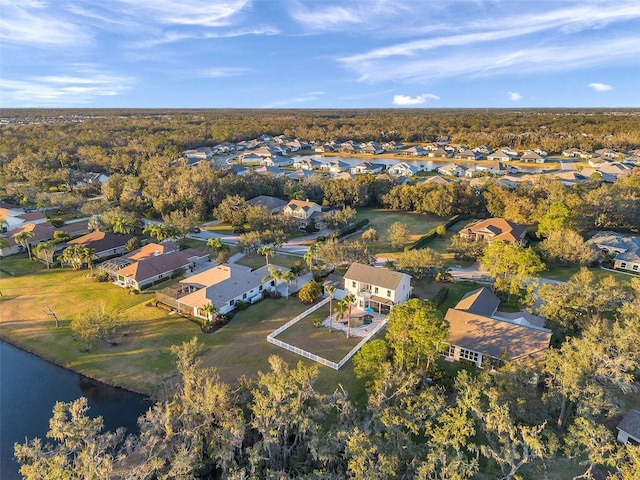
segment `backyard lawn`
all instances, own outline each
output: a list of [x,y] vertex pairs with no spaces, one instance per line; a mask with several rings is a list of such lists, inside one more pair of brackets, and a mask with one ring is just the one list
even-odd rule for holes
[[378,234],[378,241],[373,244],[373,253],[383,255],[386,253],[399,252],[404,248],[393,248],[390,243],[388,237],[388,228],[395,222],[400,222],[406,226],[410,234],[408,242],[405,246],[417,240],[431,229],[439,224],[443,223],[447,220],[430,215],[396,210],[365,208],[359,208],[356,218],[356,223],[366,218],[370,221],[366,228],[374,228]]
[[[134,295],[119,287],[106,283],[97,283],[87,275],[87,270],[55,269],[49,270],[38,268],[36,273],[19,275],[37,265],[21,257],[1,260],[0,269],[16,273],[15,278],[0,271],[0,330],[3,338],[44,358],[102,381],[149,394],[162,385],[168,376],[175,372],[175,360],[170,351],[171,346],[188,341],[196,336],[206,347],[202,360],[204,365],[217,368],[223,381],[232,383],[244,376],[255,378],[258,371],[268,369],[268,356],[275,354],[281,356],[293,367],[299,360],[311,365],[308,360],[267,343],[266,336],[274,330],[308,307],[295,298],[263,301],[240,312],[226,325],[212,334],[203,334],[195,323],[154,306],[154,294],[150,292]],[[104,304],[110,310],[119,312],[128,322],[116,340],[117,345],[98,344],[88,353],[80,352],[70,337],[70,321],[90,308]],[[354,377],[352,366],[349,362],[338,372],[319,365],[320,372],[317,387],[327,393],[333,392],[340,383],[357,399],[364,397],[364,383]],[[54,320],[46,311],[48,304],[60,319],[60,328],[55,328]]]
[[316,319],[321,321],[328,317],[329,313],[329,306],[325,305],[286,330],[276,337],[277,339],[337,363],[363,339],[356,337],[347,338],[344,332],[335,330],[331,331],[325,327],[316,327],[312,324]]

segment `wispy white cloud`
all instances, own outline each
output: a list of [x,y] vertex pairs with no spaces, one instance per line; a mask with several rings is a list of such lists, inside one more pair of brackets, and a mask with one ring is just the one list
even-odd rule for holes
[[469,77],[487,77],[502,74],[523,74],[568,71],[591,66],[603,65],[623,61],[639,62],[640,56],[640,43],[635,35],[626,37],[583,40],[579,45],[559,44],[549,47],[521,47],[517,45],[496,45],[488,47],[479,46],[449,51],[444,55],[404,59],[390,58],[382,60],[344,63],[347,68],[359,75],[359,80],[372,82],[387,81],[397,81],[416,82],[460,76]]
[[319,31],[340,31],[352,28],[357,25],[362,29],[367,30],[374,28],[380,28],[389,23],[395,18],[400,19],[411,9],[411,3],[405,3],[401,1],[377,0],[378,1],[358,2],[307,2],[295,1],[290,4],[289,13],[291,18],[308,29]]
[[[347,69],[358,74],[361,81],[394,80],[420,80],[461,75],[489,75],[506,72],[515,73],[536,71],[565,71],[583,66],[608,64],[622,59],[638,62],[639,44],[635,31],[629,29],[630,23],[640,21],[640,3],[634,1],[614,4],[595,2],[574,5],[562,3],[560,8],[541,13],[524,11],[490,20],[480,14],[458,22],[445,34],[437,21],[429,25],[430,31],[420,34],[422,38],[394,44],[339,58],[339,62]],[[598,36],[597,29],[618,21],[622,27],[616,35]],[[586,29],[590,30],[588,37],[583,34]]]
[[72,106],[90,104],[96,97],[107,96],[114,96],[124,94],[136,82],[135,78],[115,74],[102,70],[99,66],[91,65],[71,65],[65,69],[73,72],[73,74],[34,76],[22,79],[4,78],[0,86],[0,91],[3,104],[7,106]]
[[434,94],[427,93],[429,94],[424,94],[413,97],[405,95],[394,95],[392,103],[395,105],[401,106],[412,105],[424,104],[429,100],[439,100],[440,97]]
[[599,92],[603,92],[612,90],[613,88],[611,85],[602,83],[598,83],[594,82],[595,83],[589,83],[587,86],[593,89],[594,91]]
[[[121,7],[130,15],[143,19],[149,19],[167,25],[183,25],[209,27],[221,27],[233,24],[235,17],[249,4],[249,0],[221,0],[211,1],[189,0],[117,0]],[[113,6],[116,0],[111,0]]]
[[508,94],[508,98],[512,101],[519,101],[523,98],[521,94],[517,92],[509,91]]
[[197,71],[197,75],[205,77],[216,78],[230,77],[239,76],[247,73],[252,70],[246,68],[228,67],[223,67],[221,68],[215,68],[205,69],[198,72]]
[[321,91],[314,91],[305,93],[299,96],[272,102],[269,104],[264,106],[263,108],[277,108],[308,103],[313,102],[317,100],[327,92]]
[[8,0],[3,0],[0,4],[2,11],[0,18],[0,41],[5,45],[26,45],[45,48],[78,46],[87,44],[93,39],[82,25],[75,24],[68,19],[61,17],[51,10],[46,2],[31,1],[19,2]]

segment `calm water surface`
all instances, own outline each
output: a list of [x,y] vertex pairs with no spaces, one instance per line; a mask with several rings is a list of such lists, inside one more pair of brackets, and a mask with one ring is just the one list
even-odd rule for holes
[[25,443],[25,438],[30,440],[36,437],[44,438],[48,429],[53,407],[57,401],[69,402],[83,396],[87,398],[90,409],[88,413],[90,417],[103,416],[105,431],[112,431],[119,427],[125,427],[128,432],[137,432],[136,419],[151,406],[144,396],[97,382],[42,360],[5,342],[0,341],[0,479],[6,480],[20,478],[18,471],[19,466],[13,458],[13,443]]

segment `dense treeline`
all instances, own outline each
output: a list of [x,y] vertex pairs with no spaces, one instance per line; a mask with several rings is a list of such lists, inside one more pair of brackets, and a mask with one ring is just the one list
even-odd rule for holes
[[[452,142],[471,145],[510,146],[516,148],[541,148],[554,153],[573,146],[588,150],[608,147],[624,151],[640,147],[640,115],[635,111],[545,110],[461,110],[271,110],[113,111],[89,110],[49,111],[45,110],[1,111],[0,116],[42,122],[31,124],[4,124],[0,138],[0,158],[4,167],[18,158],[32,159],[50,167],[71,166],[85,170],[132,173],[137,171],[141,162],[155,155],[163,155],[174,160],[183,149],[216,144],[225,141],[234,142],[256,138],[262,135],[284,135],[311,140],[401,141],[407,143],[430,142],[447,135]],[[50,123],[41,118],[43,114],[58,120]]]
[[547,214],[551,205],[557,202],[567,207],[567,222],[574,228],[582,232],[592,229],[640,232],[640,169],[636,168],[627,176],[620,177],[614,184],[602,183],[595,181],[569,187],[558,181],[552,179],[541,177],[533,184],[525,183],[512,190],[501,186],[496,182],[490,181],[482,192],[476,191],[465,183],[444,185],[423,184],[394,186],[382,199],[384,205],[390,208],[429,213],[444,217],[456,214],[467,214],[477,217],[495,216],[522,224],[536,224]]
[[[355,372],[368,380],[368,403],[358,409],[340,387],[328,395],[315,389],[318,367],[301,363],[294,367],[275,356],[270,358],[270,370],[232,386],[220,382],[214,369],[203,368],[198,358],[202,346],[194,340],[172,349],[178,358],[175,384],[139,420],[140,433],[125,438],[124,432],[101,432],[101,419],[89,419],[85,400],[56,404],[46,446],[39,438],[14,447],[24,478],[86,478],[167,479],[171,478],[360,479],[488,479],[547,478],[568,475],[566,458],[576,459],[572,470],[583,478],[636,479],[640,466],[640,449],[636,446],[618,444],[605,422],[615,417],[623,394],[637,389],[637,372],[640,365],[640,282],[633,283],[634,289],[625,293],[626,302],[617,302],[605,318],[596,312],[559,348],[550,349],[540,361],[504,365],[492,373],[461,370],[454,379],[437,369],[438,348],[449,326],[431,302],[414,299],[393,309],[385,337],[371,341],[354,358]],[[561,293],[546,292],[546,302],[567,302]],[[435,385],[424,377],[435,378]]]

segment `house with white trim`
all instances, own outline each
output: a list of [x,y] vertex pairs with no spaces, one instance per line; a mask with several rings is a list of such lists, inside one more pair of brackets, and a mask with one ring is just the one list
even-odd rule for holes
[[344,276],[344,286],[347,293],[352,293],[356,298],[356,306],[362,309],[371,308],[380,313],[388,312],[395,305],[403,303],[410,298],[412,290],[411,283],[411,275],[383,268],[353,262]]
[[604,254],[610,254],[614,255],[614,269],[624,270],[636,273],[640,273],[640,237],[620,234],[612,231],[603,231],[596,234],[585,243],[597,248],[599,253]]
[[388,170],[389,175],[410,177],[414,175],[418,172],[418,168],[414,165],[412,165],[406,162],[401,162],[392,166]]
[[549,347],[552,331],[544,327],[544,319],[524,312],[510,313],[497,311],[500,301],[488,288],[484,287],[468,293],[452,308],[448,309],[445,318],[449,323],[449,331],[446,348],[443,352],[445,359],[452,361],[466,361],[480,368],[496,368],[506,360],[519,361],[541,358]]
[[[269,269],[266,265],[253,271],[251,268],[235,264],[221,264],[203,271],[195,275],[182,279],[179,283],[186,288],[182,290],[185,294],[176,299],[180,304],[181,312],[200,318],[207,319],[207,314],[201,310],[211,303],[217,308],[219,313],[224,314],[229,312],[236,308],[238,302],[252,303],[262,296],[264,291],[269,291],[275,289],[275,280],[269,276]],[[283,271],[283,266],[277,268]]]

